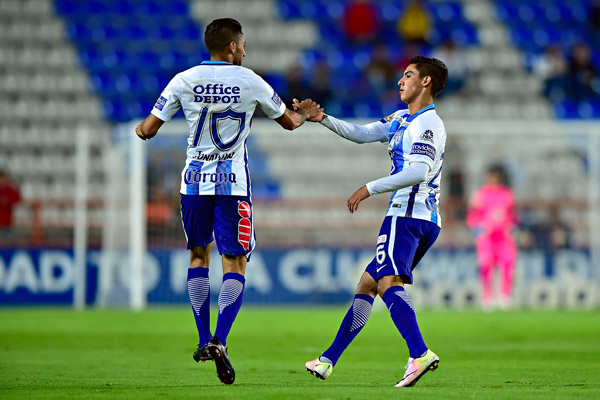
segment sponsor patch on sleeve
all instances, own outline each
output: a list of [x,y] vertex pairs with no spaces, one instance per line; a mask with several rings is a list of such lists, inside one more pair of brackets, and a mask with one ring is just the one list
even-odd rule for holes
[[383,123],[391,122],[392,121],[395,114],[396,113],[393,113],[389,115],[388,116],[381,119],[380,122]]
[[275,103],[277,107],[280,107],[282,105],[282,101],[281,99],[275,91],[271,99]]
[[434,132],[428,129],[423,132],[419,138],[419,140],[427,141],[433,143],[434,141]]
[[167,99],[162,96],[161,95],[154,106],[154,108],[155,108],[161,111],[163,110],[164,106],[166,103]]
[[424,155],[428,156],[431,160],[435,160],[436,153],[436,149],[432,146],[428,144],[424,143],[414,143],[412,147],[410,155],[411,154]]

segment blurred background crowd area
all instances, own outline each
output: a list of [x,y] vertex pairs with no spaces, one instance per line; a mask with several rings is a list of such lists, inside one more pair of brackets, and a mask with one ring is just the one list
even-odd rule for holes
[[[475,140],[449,129],[442,202],[445,224],[443,246],[466,246],[473,242],[463,221],[469,196],[481,183],[488,162],[501,162],[513,182],[521,217],[520,246],[587,246],[585,202],[589,176],[586,143],[546,140],[543,131],[532,132],[523,127],[509,147],[500,136],[505,121],[591,120],[600,117],[600,1],[500,0],[380,0],[364,1],[342,0],[0,0],[0,93],[2,124],[0,128],[0,195],[2,199],[2,246],[71,245],[76,166],[75,135],[83,129],[90,132],[88,221],[91,246],[101,243],[107,191],[116,189],[109,185],[107,152],[114,144],[114,127],[146,116],[168,81],[176,74],[209,58],[201,38],[205,27],[213,19],[228,16],[240,20],[248,43],[244,64],[264,77],[290,106],[292,98],[312,97],[334,116],[375,121],[401,108],[396,84],[409,59],[421,53],[445,61],[451,78],[435,105],[444,120],[470,121],[475,126],[496,125],[490,137]],[[346,197],[357,187],[388,172],[386,149],[363,151],[310,133],[293,138],[257,132],[249,142],[260,244],[276,246],[313,245],[370,245],[387,205],[387,196],[371,200],[353,221],[343,207]],[[151,141],[148,162],[149,245],[181,245],[184,239],[179,220],[178,177],[184,162],[185,128],[179,136]],[[285,236],[291,226],[301,232],[294,236]],[[333,160],[344,166],[332,171]]]

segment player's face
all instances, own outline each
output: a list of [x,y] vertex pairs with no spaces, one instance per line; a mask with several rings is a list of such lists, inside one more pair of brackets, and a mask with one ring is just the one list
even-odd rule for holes
[[245,49],[246,43],[245,38],[242,34],[238,41],[234,42],[235,46],[234,52],[233,56],[234,56],[233,64],[240,66],[241,66],[243,58],[246,56]]
[[410,64],[406,69],[402,77],[398,83],[400,96],[402,101],[408,104],[412,102],[419,95],[423,88],[423,83],[419,73],[414,64]]

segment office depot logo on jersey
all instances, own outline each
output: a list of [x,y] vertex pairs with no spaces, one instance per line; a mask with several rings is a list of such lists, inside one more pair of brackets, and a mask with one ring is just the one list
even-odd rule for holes
[[198,85],[193,88],[194,94],[194,102],[209,103],[239,103],[240,99],[240,87],[236,86],[225,86],[222,84],[209,84],[205,85]]

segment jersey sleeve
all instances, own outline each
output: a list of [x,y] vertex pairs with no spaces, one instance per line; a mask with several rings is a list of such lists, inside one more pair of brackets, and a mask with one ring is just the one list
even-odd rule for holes
[[275,119],[283,115],[286,109],[286,106],[279,96],[271,86],[259,76],[255,74],[252,80],[251,85],[253,93],[259,106],[266,115],[271,119]]
[[153,115],[165,122],[169,122],[181,107],[180,94],[180,78],[176,75],[169,83],[163,91],[151,111]]
[[320,123],[341,137],[359,144],[379,141],[384,143],[387,139],[388,141],[385,129],[385,125],[379,121],[365,125],[360,125],[341,120],[331,116],[328,116]]
[[412,144],[408,159],[408,162],[423,162],[427,164],[432,168],[437,157],[440,157],[445,145],[446,134],[441,124],[430,123],[426,120],[419,120],[418,118],[411,124],[410,137]]

